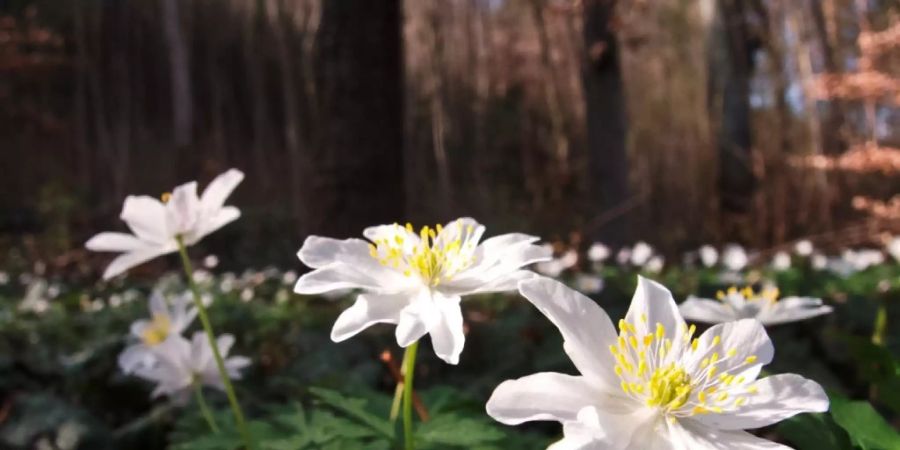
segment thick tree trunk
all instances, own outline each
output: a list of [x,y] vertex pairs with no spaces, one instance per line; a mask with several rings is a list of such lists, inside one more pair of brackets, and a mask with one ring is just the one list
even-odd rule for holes
[[583,77],[586,105],[587,140],[591,188],[598,197],[598,217],[603,217],[590,232],[596,240],[613,243],[625,243],[628,238],[627,214],[626,205],[629,195],[626,138],[626,117],[624,91],[620,65],[619,47],[612,25],[615,6],[614,0],[586,0],[584,4],[584,33],[586,58]]
[[324,2],[315,55],[320,119],[319,154],[313,161],[315,165],[313,187],[316,216],[311,218],[311,231],[336,236],[356,236],[367,225],[405,221],[405,207],[403,176],[403,139],[401,9],[399,0],[341,0]]
[[751,39],[747,26],[745,6],[743,0],[719,0],[713,28],[710,51],[711,108],[712,120],[717,126],[717,143],[720,160],[719,186],[723,212],[742,212],[751,205],[750,198],[756,186],[756,182],[752,168],[752,137],[750,111],[750,81],[752,70],[752,55],[758,45],[758,41]]
[[193,122],[193,98],[187,44],[183,31],[180,17],[179,4],[178,0],[161,0],[163,28],[163,32],[169,55],[172,104],[173,138],[175,146],[180,148],[188,145],[192,142]]

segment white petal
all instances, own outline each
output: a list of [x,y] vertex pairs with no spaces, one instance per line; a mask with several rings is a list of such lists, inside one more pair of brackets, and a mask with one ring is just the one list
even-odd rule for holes
[[545,420],[563,422],[577,420],[578,412],[583,408],[590,405],[600,394],[592,387],[586,378],[550,372],[543,372],[512,380],[504,381],[495,389],[487,403],[486,408],[488,415],[500,422],[509,425],[516,425],[530,421]]
[[434,301],[440,312],[440,320],[429,332],[432,341],[432,345],[436,355],[449,364],[457,364],[465,343],[462,312],[460,305],[460,297],[445,297],[435,293]]
[[201,216],[202,224],[192,235],[188,245],[192,245],[198,242],[204,237],[214,232],[233,221],[238,219],[241,215],[240,210],[233,206],[227,206],[218,210],[214,216]]
[[679,310],[683,317],[688,320],[712,324],[726,322],[736,320],[737,318],[733,310],[720,301],[693,297],[689,297],[686,301],[679,305]]
[[402,236],[405,241],[412,245],[416,244],[420,241],[419,234],[414,231],[410,232],[404,227],[395,223],[369,227],[363,230],[363,236],[372,242],[384,238],[392,239],[398,235]]
[[311,295],[341,289],[352,289],[359,288],[373,290],[379,290],[382,286],[379,279],[361,272],[355,268],[341,263],[334,263],[327,266],[319,268],[300,277],[297,282],[294,289],[296,293]]
[[203,207],[208,213],[222,208],[227,198],[237,186],[244,178],[244,174],[239,170],[233,168],[216,177],[205,189],[200,200]]
[[180,185],[174,189],[169,200],[165,205],[166,211],[166,221],[168,230],[172,233],[182,233],[186,234],[193,231],[201,224],[196,222],[201,216],[200,205],[200,201],[197,195],[197,183],[194,181]]
[[778,374],[761,379],[752,384],[759,392],[746,396],[748,402],[736,411],[719,414],[707,414],[695,416],[695,420],[712,427],[727,430],[753,429],[770,425],[800,413],[809,412],[823,412],[828,410],[829,400],[822,388],[818,383],[795,374]]
[[147,196],[128,196],[125,201],[120,217],[139,238],[146,241],[160,243],[165,242],[172,237],[167,224],[167,218],[166,207],[162,202],[155,198]]
[[331,339],[335,342],[341,342],[353,336],[372,325],[379,323],[395,323],[399,321],[400,312],[409,302],[409,295],[405,294],[385,295],[363,294],[358,296],[354,305],[342,312],[336,321],[331,332]]
[[118,357],[118,364],[121,370],[126,374],[130,374],[143,367],[150,367],[155,363],[156,359],[152,352],[145,346],[139,344],[127,347]]
[[520,293],[538,308],[560,331],[564,339],[564,348],[580,373],[613,389],[618,389],[619,381],[612,369],[616,363],[607,347],[616,341],[618,336],[607,314],[592,300],[556,281],[548,278],[539,277],[534,279],[521,282],[519,286]]
[[307,237],[297,255],[304,264],[312,268],[320,268],[333,263],[338,262],[349,264],[368,264],[379,266],[376,260],[370,256],[369,243],[360,239],[351,239],[341,240],[312,235]]
[[404,348],[417,341],[423,336],[431,331],[437,325],[441,318],[441,312],[431,298],[431,293],[427,289],[423,289],[414,300],[401,311],[400,316],[395,332],[396,338],[399,346]]
[[174,245],[168,246],[152,247],[122,254],[116,257],[109,265],[104,272],[103,277],[106,281],[134,267],[161,255],[175,251]]
[[170,316],[169,310],[169,306],[164,296],[160,292],[156,291],[151,294],[148,303],[149,309],[151,316],[156,315],[161,315]]
[[[747,383],[753,380],[758,376],[761,367],[771,362],[774,355],[774,347],[764,328],[760,322],[755,319],[743,319],[738,321],[715,325],[704,332],[698,339],[697,350],[687,355],[686,364],[688,372],[696,374],[706,370],[701,368],[703,359],[711,357],[714,353],[718,353],[717,373],[727,373],[736,377],[744,377]],[[753,362],[748,364],[748,357],[753,357]],[[717,336],[720,342],[713,346]]]
[[103,232],[94,236],[84,244],[88,250],[94,251],[113,252],[125,252],[132,251],[147,247],[149,245],[132,234],[114,232]]
[[764,325],[773,325],[802,320],[830,313],[834,310],[828,305],[822,305],[822,300],[817,298],[801,297],[789,297],[780,300],[773,306],[762,311],[758,318]]
[[518,270],[489,280],[477,280],[474,276],[464,280],[452,279],[438,286],[441,292],[451,295],[459,295],[457,296],[485,293],[515,291],[520,282],[538,277],[538,275],[528,270]]
[[638,285],[625,318],[636,330],[637,337],[655,333],[657,323],[665,326],[666,336],[673,338],[673,344],[678,344],[681,340],[677,339],[683,331],[685,324],[670,291],[660,284],[646,278],[639,276]]
[[680,450],[791,450],[791,448],[771,441],[765,440],[743,431],[728,431],[709,428],[691,419],[680,421],[669,425],[674,439],[679,444],[676,448]]

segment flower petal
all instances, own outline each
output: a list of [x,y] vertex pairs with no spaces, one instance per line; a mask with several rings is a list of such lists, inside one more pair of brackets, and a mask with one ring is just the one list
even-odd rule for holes
[[809,412],[823,412],[828,410],[829,400],[822,388],[818,383],[795,374],[779,374],[760,379],[751,385],[758,391],[754,394],[746,396],[748,402],[735,411],[718,414],[707,414],[695,416],[695,420],[711,427],[726,430],[754,429],[770,425],[800,413]]
[[108,280],[134,267],[161,255],[175,251],[175,244],[168,246],[151,247],[135,251],[122,254],[116,257],[107,267],[103,275],[103,280]]
[[349,308],[343,311],[336,321],[331,332],[331,339],[335,342],[341,342],[353,336],[372,325],[379,323],[395,323],[399,321],[400,311],[408,304],[409,296],[405,294],[384,295],[368,294],[361,294],[357,298],[355,303]]
[[89,250],[93,251],[112,252],[127,252],[136,250],[147,247],[148,243],[131,234],[116,232],[103,232],[94,236],[85,243],[85,247]]
[[545,420],[563,422],[576,420],[580,410],[591,405],[599,393],[585,377],[549,372],[542,372],[517,379],[504,381],[495,389],[487,403],[486,408],[488,415],[500,422],[509,425],[516,425],[530,421]]
[[437,306],[431,298],[432,294],[428,289],[423,289],[412,302],[401,310],[399,321],[395,331],[395,335],[399,346],[404,348],[417,341],[423,336],[431,331],[437,325],[441,318],[441,313]]
[[538,277],[531,280],[524,281],[519,284],[519,292],[540,310],[560,331],[563,337],[565,350],[580,373],[613,389],[618,389],[619,381],[612,369],[616,364],[613,357],[608,350],[608,346],[614,343],[618,336],[608,316],[595,302],[557,281],[543,277]]
[[449,364],[457,364],[465,343],[462,312],[460,305],[460,296],[446,297],[435,293],[434,301],[440,312],[440,319],[434,327],[429,332],[432,341],[432,345],[436,355]]
[[624,320],[634,327],[636,336],[642,336],[655,333],[657,323],[665,327],[666,336],[673,338],[673,344],[681,343],[681,339],[677,339],[686,327],[684,321],[672,296],[671,292],[662,285],[649,279],[639,276],[638,285]]
[[304,264],[312,268],[319,268],[335,262],[340,262],[350,264],[374,263],[374,265],[378,265],[376,260],[369,255],[369,243],[360,239],[350,239],[342,240],[312,235],[307,237],[297,255]]
[[332,263],[332,264],[319,268],[300,277],[295,285],[295,293],[313,295],[335,290],[360,288],[378,291],[382,286],[380,280],[362,272],[348,265],[340,263]]
[[203,222],[191,237],[189,245],[193,245],[204,237],[216,231],[226,225],[238,219],[241,215],[240,210],[233,206],[227,206],[220,209],[214,215],[201,217]]
[[222,208],[227,198],[244,178],[244,174],[240,170],[232,168],[221,174],[211,181],[202,194],[200,201],[202,206],[208,214]]
[[770,308],[763,310],[757,318],[765,325],[773,325],[802,320],[830,313],[833,311],[832,307],[822,304],[822,300],[817,298],[803,297],[790,297],[779,300],[776,304]]
[[121,370],[126,374],[130,374],[143,367],[151,367],[156,360],[154,354],[143,345],[138,344],[127,347],[118,357],[118,364]]
[[743,319],[738,321],[715,325],[704,332],[698,339],[697,349],[687,356],[686,365],[688,372],[696,374],[704,370],[702,366],[702,361],[716,353],[718,361],[716,371],[721,374],[726,372],[736,377],[743,377],[748,383],[757,377],[762,366],[770,363],[774,355],[774,347],[764,328],[760,322],[755,319]]
[[760,438],[743,431],[728,431],[711,428],[692,420],[683,420],[669,425],[674,440],[678,443],[677,450],[791,450],[791,448],[777,443]]
[[143,240],[162,244],[172,237],[167,222],[167,214],[165,205],[157,199],[149,196],[128,196],[125,200],[120,217],[128,226],[136,236]]
[[683,317],[688,320],[712,324],[733,321],[738,319],[731,308],[719,301],[694,297],[689,297],[686,301],[679,305],[679,310]]

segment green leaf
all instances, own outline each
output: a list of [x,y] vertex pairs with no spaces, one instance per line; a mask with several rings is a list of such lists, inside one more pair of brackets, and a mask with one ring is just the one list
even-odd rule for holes
[[503,438],[504,434],[493,425],[483,420],[464,417],[454,414],[445,414],[437,416],[428,422],[422,423],[416,431],[417,441],[432,444],[455,446],[469,448],[494,442]]
[[847,432],[853,442],[866,450],[900,450],[900,434],[889,425],[867,401],[851,401],[843,397],[835,396],[831,399],[831,412],[835,422]]
[[308,390],[324,403],[349,415],[389,439],[394,439],[394,429],[391,423],[387,420],[368,412],[365,408],[367,401],[362,399],[350,398],[345,397],[337,392],[321,388],[312,387]]
[[842,450],[852,448],[849,439],[844,431],[834,423],[830,416],[823,414],[802,414],[782,422],[778,426],[778,432],[791,442],[797,450]]

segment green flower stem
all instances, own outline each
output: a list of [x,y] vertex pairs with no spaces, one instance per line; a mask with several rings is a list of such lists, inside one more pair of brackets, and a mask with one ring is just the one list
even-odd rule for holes
[[190,288],[192,292],[195,305],[204,330],[210,344],[225,391],[237,425],[247,450],[254,450],[255,447],[251,438],[239,403],[219,350],[216,339],[198,288],[193,277],[193,269],[183,240],[180,236],[176,238],[185,274]]
[[884,346],[888,322],[887,303],[885,298],[879,299],[879,304],[874,325],[874,331],[871,339],[873,344],[880,346]]
[[413,434],[413,383],[415,362],[418,344],[418,340],[407,347],[404,355],[403,366],[404,370],[403,375],[403,416],[404,436],[405,450],[415,450]]
[[405,373],[405,368],[401,366],[401,378],[396,384],[394,396],[391,407],[389,418],[392,423],[394,423],[398,417],[400,412],[401,404],[404,392],[404,385],[402,377],[402,374]]
[[211,430],[214,433],[218,434],[220,431],[210,410],[205,400],[202,390],[202,384],[196,379],[193,384],[195,389],[195,397],[201,411]]

